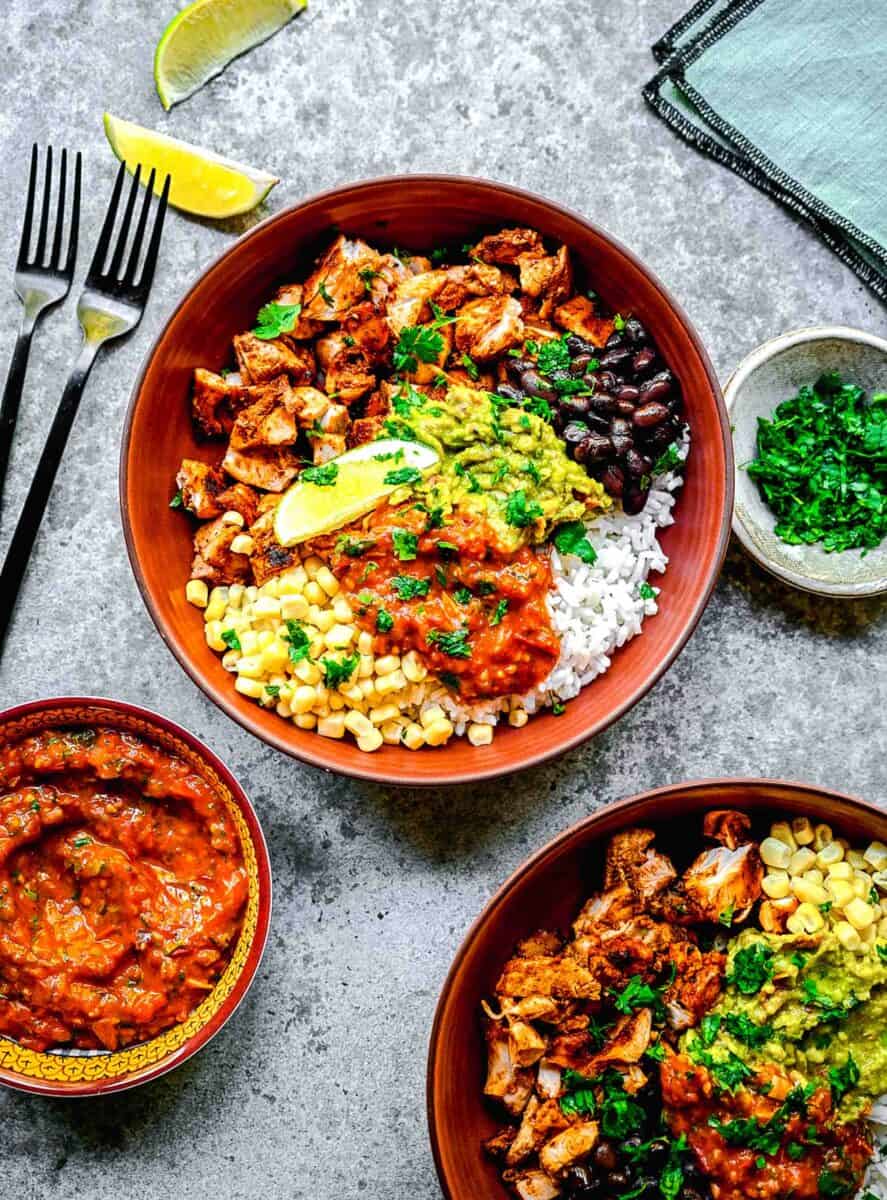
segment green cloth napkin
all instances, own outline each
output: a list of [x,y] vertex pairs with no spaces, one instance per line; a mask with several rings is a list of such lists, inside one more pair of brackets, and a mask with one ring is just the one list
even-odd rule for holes
[[662,67],[643,92],[649,103],[681,136],[809,221],[820,235],[881,299],[887,301],[887,0],[701,0],[652,48]]

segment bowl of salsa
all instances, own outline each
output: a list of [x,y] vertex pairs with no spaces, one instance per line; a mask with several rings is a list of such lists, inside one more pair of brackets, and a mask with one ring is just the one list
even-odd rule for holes
[[158,1077],[191,1057],[216,1034],[241,1003],[257,971],[267,937],[271,904],[270,866],[263,834],[248,798],[226,767],[190,733],[159,715],[123,702],[86,697],[35,701],[0,713],[0,1083],[42,1095],[83,1096],[122,1090]]

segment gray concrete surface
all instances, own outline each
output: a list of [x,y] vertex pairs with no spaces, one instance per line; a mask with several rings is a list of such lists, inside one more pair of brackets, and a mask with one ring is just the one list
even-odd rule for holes
[[[118,441],[130,384],[142,355],[181,291],[237,231],[175,216],[170,220],[155,295],[140,330],[101,359],[86,393],[0,669],[0,704],[60,693],[106,693],[157,708],[203,736],[243,780],[265,824],[277,879],[273,931],[259,980],[241,1012],[203,1054],[165,1080],[107,1102],[58,1103],[0,1093],[0,1194],[23,1200],[68,1196],[170,1200],[175,1197],[425,1200],[439,1195],[426,1139],[423,1087],[426,1046],[436,995],[459,940],[485,899],[530,851],[591,809],[638,789],[683,778],[739,773],[800,777],[882,799],[885,781],[883,738],[885,605],[832,605],[791,593],[760,574],[734,551],[698,632],[666,678],[615,728],[561,761],[502,783],[435,794],[394,792],[327,777],[271,752],[211,707],[167,653],[141,605],[124,552],[115,494]],[[151,53],[176,0],[5,0],[0,150],[0,370],[19,319],[11,285],[27,152],[33,140],[83,148],[87,165],[82,275],[116,167],[100,128],[104,108],[280,173],[271,211],[338,182],[389,172],[435,170],[490,176],[539,190],[593,216],[634,248],[682,299],[722,373],[769,334],[812,322],[839,321],[887,334],[886,311],[806,229],[750,187],[681,144],[644,106],[639,90],[653,70],[649,44],[688,6],[688,0],[636,0],[578,5],[568,0],[312,0],[312,11],[166,117],[153,91]],[[17,511],[79,337],[71,300],[37,334],[8,494],[8,513]]]

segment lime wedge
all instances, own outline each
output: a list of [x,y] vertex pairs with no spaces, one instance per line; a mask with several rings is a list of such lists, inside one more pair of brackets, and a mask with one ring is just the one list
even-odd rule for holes
[[359,446],[332,460],[322,468],[307,472],[285,492],[276,510],[274,522],[275,535],[282,546],[290,546],[339,528],[373,510],[383,499],[409,479],[403,476],[412,469],[424,474],[435,467],[440,458],[434,449],[422,444],[394,439],[384,439]]
[[104,113],[104,126],[106,135],[115,154],[132,173],[138,163],[142,166],[142,181],[146,182],[151,168],[156,168],[154,190],[160,194],[167,174],[171,175],[170,203],[179,209],[208,218],[225,218],[248,212],[261,202],[280,179],[267,173],[221,157],[210,151]]
[[156,48],[154,60],[154,77],[158,93],[165,110],[185,99],[218,74],[235,58],[267,39],[282,28],[307,5],[307,0],[196,0],[175,16],[166,28]]

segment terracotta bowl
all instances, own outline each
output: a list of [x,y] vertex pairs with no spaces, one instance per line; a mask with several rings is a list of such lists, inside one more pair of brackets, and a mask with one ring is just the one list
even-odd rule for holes
[[482,1096],[486,1063],[479,1018],[481,999],[490,997],[502,967],[518,941],[541,928],[567,930],[586,898],[601,886],[605,846],[610,835],[638,822],[657,830],[657,845],[672,855],[677,865],[688,863],[688,849],[701,832],[701,813],[713,807],[732,807],[752,813],[759,833],[777,814],[806,815],[814,822],[824,821],[849,839],[887,839],[887,814],[861,800],[813,786],[774,780],[726,779],[678,784],[646,792],[608,807],[565,831],[521,866],[492,899],[465,937],[442,989],[431,1036],[427,1081],[428,1121],[433,1152],[442,1189],[447,1200],[504,1200],[511,1195],[499,1181],[496,1165],[485,1157],[480,1144],[504,1124],[502,1117]]
[[[221,709],[268,744],[312,764],[354,776],[392,783],[430,785],[481,779],[529,766],[571,748],[608,726],[644,695],[673,661],[697,623],[716,580],[728,539],[733,489],[732,448],[727,418],[715,373],[687,317],[659,281],[631,253],[597,226],[548,200],[493,182],[442,176],[409,176],[353,184],[324,194],[278,214],[253,229],[211,265],[188,292],[151,349],[135,384],[122,443],[120,490],[123,524],[130,558],[142,595],[162,637],[191,677]],[[281,281],[302,277],[334,226],[350,234],[415,250],[464,242],[486,227],[525,224],[569,245],[586,281],[618,311],[638,314],[681,382],[694,439],[687,478],[678,503],[676,524],[665,531],[661,541],[672,562],[662,584],[661,611],[628,646],[620,650],[611,669],[568,705],[563,716],[539,715],[520,731],[502,727],[489,747],[475,748],[459,738],[443,749],[414,751],[390,746],[365,754],[349,741],[333,741],[299,729],[237,693],[218,656],[205,645],[201,615],[183,596],[192,554],[192,523],[168,507],[178,466],[184,455],[217,462],[221,447],[195,441],[188,409],[192,372],[198,364],[217,369],[229,361],[232,334],[252,326],[257,310]]]
[[248,875],[248,899],[241,932],[223,976],[186,1020],[150,1040],[114,1052],[66,1050],[36,1053],[0,1035],[0,1083],[23,1091],[57,1097],[82,1097],[121,1091],[159,1077],[192,1057],[221,1029],[242,1001],[255,977],[267,940],[271,908],[271,875],[267,848],[256,814],[239,784],[221,761],[189,732],[158,714],[120,701],[88,698],[60,698],[32,702],[0,712],[0,748],[46,729],[105,726],[136,735],[183,759],[214,791],[227,808],[238,831]]

